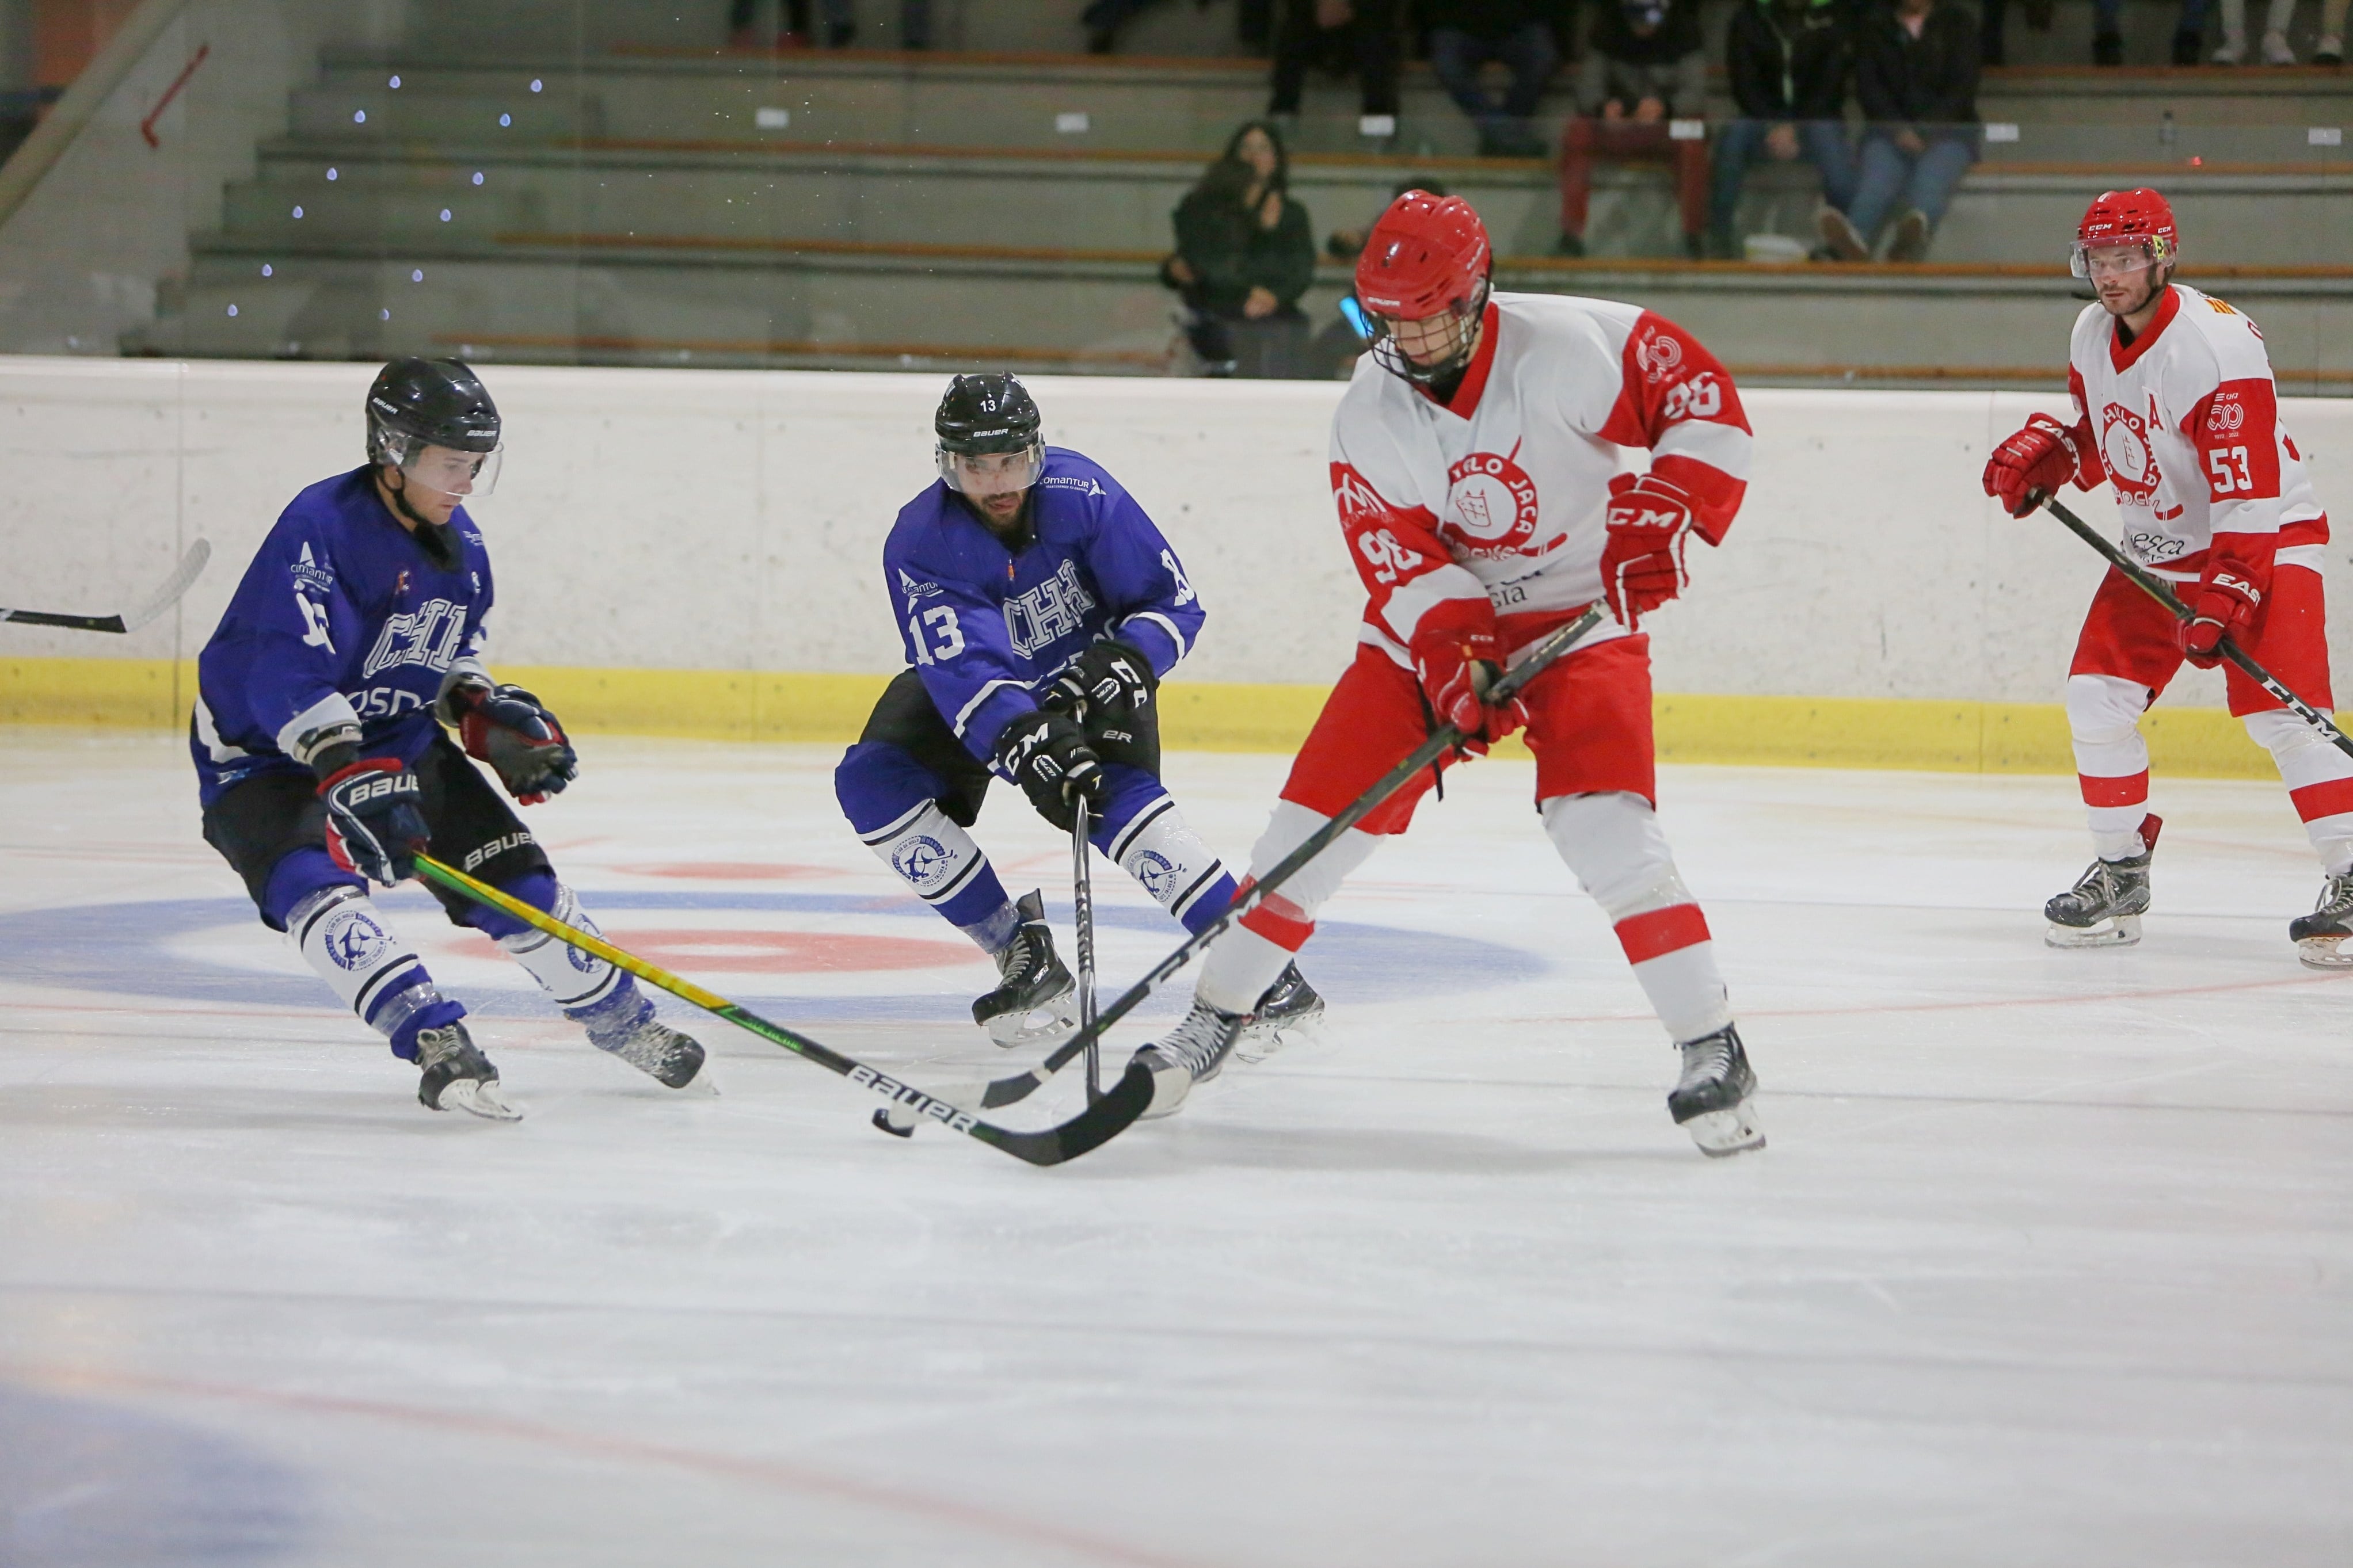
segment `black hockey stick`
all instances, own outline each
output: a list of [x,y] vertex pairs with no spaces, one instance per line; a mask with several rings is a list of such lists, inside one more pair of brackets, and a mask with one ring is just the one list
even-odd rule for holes
[[210,543],[200,537],[192,544],[170,577],[142,603],[131,612],[101,616],[0,608],[0,622],[119,634],[134,631],[150,623],[176,602],[202,572],[209,558]]
[[[2071,531],[2084,540],[2130,580],[2184,623],[2193,615],[2168,583],[2129,558],[2120,548],[2080,519],[2051,495],[2038,490],[2028,493]],[[2340,750],[2353,756],[2353,742],[2329,720],[2269,672],[2226,635],[2219,641],[2217,652]]]
[[803,1036],[772,1023],[739,1005],[570,925],[428,856],[417,855],[415,865],[429,879],[518,919],[582,952],[591,953],[730,1023],[839,1074],[915,1118],[928,1118],[1036,1165],[1051,1165],[1077,1158],[1114,1137],[1140,1116],[1152,1099],[1150,1074],[1133,1067],[1117,1086],[1078,1115],[1060,1124],[1036,1131],[1016,1131],[987,1122]]
[[[1032,1070],[993,1081],[982,1096],[983,1108],[996,1109],[1025,1099],[1082,1051],[1094,1047],[1103,1032],[1129,1013],[1243,915],[1250,911],[1330,845],[1412,779],[1469,737],[1452,724],[1442,725],[1382,778],[1247,889],[1212,925],[1189,938]],[[1513,698],[1602,620],[1608,610],[1598,602],[1582,616],[1545,637],[1491,690],[1488,700],[1497,702]]]
[[[1092,898],[1089,829],[1091,814],[1088,801],[1082,795],[1075,801],[1072,836],[1076,981],[1082,1030],[1093,1024],[1095,1012],[1095,963],[1093,911]],[[1085,1080],[1090,1105],[1102,1098],[1099,1047],[1092,1037],[1085,1048]]]

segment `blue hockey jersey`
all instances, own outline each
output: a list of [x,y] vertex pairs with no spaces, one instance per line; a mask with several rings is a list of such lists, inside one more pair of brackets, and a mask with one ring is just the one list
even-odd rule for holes
[[445,571],[385,507],[365,467],[307,488],[286,508],[262,543],[198,660],[198,693],[191,723],[191,748],[206,805],[237,783],[262,772],[310,772],[294,755],[301,737],[343,721],[362,726],[362,754],[417,761],[438,731],[430,710],[446,674],[460,666],[479,673],[493,581],[481,533],[461,507],[450,519],[459,559]]
[[936,481],[901,510],[884,546],[885,581],[907,654],[940,713],[975,756],[987,761],[1003,727],[1037,709],[1033,693],[1095,639],[1113,636],[1136,647],[1163,677],[1195,644],[1206,616],[1174,551],[1137,502],[1101,468],[1077,452],[1050,446],[1029,509],[1032,539],[1017,553],[979,521],[944,481]]

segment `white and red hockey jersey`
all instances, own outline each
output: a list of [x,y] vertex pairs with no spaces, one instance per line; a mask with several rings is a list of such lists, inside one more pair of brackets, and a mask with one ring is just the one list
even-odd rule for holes
[[[1424,614],[1443,601],[1485,597],[1500,616],[1578,609],[1602,596],[1599,563],[1612,479],[1636,468],[1628,449],[1649,449],[1649,467],[1694,498],[1694,530],[1716,544],[1738,510],[1749,470],[1751,435],[1730,375],[1695,338],[1656,314],[1629,304],[1574,297],[1496,293],[1488,303],[1481,346],[1447,404],[1363,358],[1334,418],[1330,473],[1343,530],[1369,597],[1359,637],[1410,669],[1409,643]],[[1624,634],[1612,621],[1587,640]]]
[[2147,329],[2122,345],[2107,310],[2095,302],[2082,312],[2072,334],[2070,385],[2077,414],[2078,485],[2087,489],[2107,479],[2120,505],[2125,547],[2141,563],[2175,581],[2196,582],[2208,565],[2209,552],[2266,571],[2274,559],[2319,570],[2327,521],[2295,442],[2278,417],[2274,383],[2262,335],[2252,320],[2222,301],[2174,283]]

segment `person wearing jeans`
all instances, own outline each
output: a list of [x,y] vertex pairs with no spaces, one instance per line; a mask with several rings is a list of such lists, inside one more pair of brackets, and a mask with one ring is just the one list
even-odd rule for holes
[[[1560,60],[1548,14],[1554,7],[1547,0],[1430,0],[1423,12],[1428,23],[1428,50],[1432,69],[1453,100],[1478,127],[1480,156],[1543,157],[1548,149],[1530,124],[1546,82]],[[1510,87],[1499,104],[1479,80],[1480,68],[1490,60],[1501,61],[1510,73]]]
[[1974,100],[1980,65],[1976,17],[1950,0],[1898,0],[1862,24],[1858,40],[1857,89],[1867,119],[1854,201],[1845,216],[1827,207],[1820,216],[1823,239],[1841,260],[1867,260],[1892,215],[1895,219],[1886,255],[1891,261],[1921,261],[1955,190],[1977,155],[1978,131]]
[[1746,169],[1762,153],[1784,163],[1802,156],[1820,172],[1823,200],[1831,208],[1844,213],[1853,201],[1854,172],[1843,121],[1844,99],[1852,65],[1852,40],[1835,0],[1751,0],[1734,14],[1726,37],[1727,82],[1740,116],[1717,130],[1708,240],[1709,251],[1718,258],[1736,258],[1740,247],[1733,226]]

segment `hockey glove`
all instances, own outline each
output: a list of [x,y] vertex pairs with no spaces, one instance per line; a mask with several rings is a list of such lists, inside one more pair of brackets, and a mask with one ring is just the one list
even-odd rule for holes
[[444,690],[438,705],[445,720],[457,728],[467,754],[490,763],[509,793],[523,805],[535,805],[562,791],[577,777],[576,755],[555,719],[531,692],[512,685],[485,686],[463,681]]
[[2182,626],[2181,641],[2188,660],[2200,668],[2211,668],[2222,660],[2218,644],[2227,636],[2243,647],[2263,600],[2263,589],[2252,569],[2241,562],[2226,559],[2211,563],[2191,602],[2192,618]]
[[1417,676],[1435,714],[1470,737],[1497,741],[1526,725],[1528,715],[1525,705],[1515,698],[1498,707],[1488,705],[1487,693],[1501,675],[1503,656],[1491,608],[1482,601],[1447,600],[1424,614],[1410,646]]
[[1102,719],[1122,719],[1148,706],[1159,680],[1149,660],[1132,646],[1113,638],[1091,643],[1067,668],[1041,698],[1041,706],[1059,711],[1076,712],[1082,702],[1092,716]]
[[428,847],[431,833],[423,814],[420,780],[395,757],[376,757],[348,762],[321,780],[316,792],[327,807],[326,847],[337,866],[387,887],[414,875],[414,855]]
[[1007,726],[999,740],[993,762],[998,771],[1019,785],[1040,816],[1061,831],[1069,832],[1076,819],[1072,793],[1099,801],[1102,781],[1100,763],[1078,721],[1067,713],[1041,710]]
[[2021,429],[1995,448],[1983,473],[1985,493],[2000,500],[2011,517],[2025,517],[2040,505],[2039,496],[2054,495],[2061,486],[2075,479],[2081,468],[2080,454],[2074,433],[2048,414],[2036,414]]
[[1630,630],[1638,627],[1640,616],[1676,597],[1688,580],[1683,563],[1684,542],[1694,520],[1691,497],[1682,488],[1654,474],[1620,474],[1611,479],[1600,565],[1605,597],[1613,615]]

